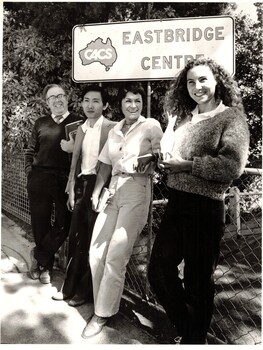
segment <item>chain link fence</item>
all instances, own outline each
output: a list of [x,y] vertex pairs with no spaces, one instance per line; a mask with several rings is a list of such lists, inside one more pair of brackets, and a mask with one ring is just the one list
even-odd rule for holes
[[[261,260],[262,179],[262,170],[247,168],[242,176],[236,181],[226,194],[225,204],[226,210],[226,230],[222,241],[220,260],[215,275],[216,290],[215,305],[215,310],[210,331],[211,335],[216,338],[218,343],[255,345],[261,343],[261,269],[262,265]],[[153,203],[148,225],[144,230],[136,246],[128,268],[128,276],[126,280],[127,287],[138,293],[151,303],[158,304],[149,287],[147,279],[147,265],[152,245],[163,215],[167,201],[168,190],[166,186],[166,176],[162,173],[155,173],[153,181]],[[183,262],[180,271],[183,277]]]
[[[215,275],[216,287],[215,310],[210,332],[219,342],[229,344],[241,344],[252,345],[261,344],[261,232],[262,198],[262,170],[248,168],[244,173],[233,185],[227,193],[225,202],[226,210],[226,229],[221,248],[221,256]],[[148,222],[134,248],[133,254],[128,265],[125,285],[126,289],[138,295],[150,304],[159,304],[150,288],[147,278],[147,268],[154,239],[162,218],[167,200],[166,175],[161,172],[156,172],[153,177],[152,192],[152,202]],[[24,222],[30,225],[30,213],[26,188],[26,179],[24,171],[24,155],[9,158],[3,154],[2,161],[2,209],[18,218]],[[60,251],[60,261],[62,268],[65,267],[65,244]]]

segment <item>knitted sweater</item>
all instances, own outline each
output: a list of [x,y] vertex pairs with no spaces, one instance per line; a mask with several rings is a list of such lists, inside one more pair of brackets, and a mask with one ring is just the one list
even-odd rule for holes
[[177,129],[174,135],[175,138],[173,151],[173,155],[177,155],[184,159],[193,161],[192,172],[172,173],[168,175],[168,180],[167,185],[171,188],[212,198],[216,200],[223,200],[225,192],[228,188],[233,180],[239,177],[243,172],[248,157],[249,139],[249,132],[245,117],[237,107],[231,107],[209,119],[204,120],[194,124],[188,122]]
[[77,114],[70,113],[66,119],[65,119],[59,124],[56,123],[51,116],[45,116],[37,119],[34,125],[30,141],[27,149],[25,153],[25,171],[27,176],[33,166],[39,166],[47,168],[54,168],[64,170],[68,172],[70,167],[70,163],[68,154],[61,149],[60,144],[61,139],[66,139],[65,130],[65,125],[73,122],[82,119],[81,117],[76,115]]

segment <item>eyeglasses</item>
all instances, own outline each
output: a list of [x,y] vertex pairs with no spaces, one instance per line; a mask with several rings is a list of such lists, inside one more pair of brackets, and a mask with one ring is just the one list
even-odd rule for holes
[[53,102],[57,99],[59,101],[63,100],[65,98],[65,94],[61,94],[57,95],[52,95],[46,99],[48,102]]

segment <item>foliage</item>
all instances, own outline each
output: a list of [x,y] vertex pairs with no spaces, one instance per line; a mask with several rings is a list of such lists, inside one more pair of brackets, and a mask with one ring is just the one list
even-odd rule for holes
[[[144,2],[140,3],[134,2],[77,2],[4,2],[3,29],[3,146],[4,150],[12,153],[19,152],[26,148],[34,121],[46,111],[46,105],[42,98],[42,90],[47,83],[61,83],[69,93],[70,99],[69,108],[81,113],[79,96],[83,84],[77,84],[71,80],[72,50],[71,44],[72,28],[77,24],[82,24],[149,19],[206,16],[229,14],[236,8],[235,3],[212,3]],[[262,19],[262,3],[256,3],[259,21],[253,24],[245,17],[236,17],[236,63],[237,79],[242,91],[243,97],[251,132],[251,154],[254,159],[259,159],[261,152],[261,80],[262,68],[261,61],[262,45],[261,41],[262,31],[260,19]],[[158,119],[164,127],[166,122],[162,116],[164,95],[170,81],[155,81],[150,83],[151,93],[151,116]],[[115,83],[104,83],[110,94],[110,107],[107,112],[109,119],[117,120],[121,119],[116,104],[116,95],[120,83]],[[147,82],[144,85],[147,90]]]
[[[236,16],[235,20],[236,26],[236,79],[241,90],[243,101],[247,115],[251,134],[250,143],[250,150],[251,154],[250,159],[253,162],[252,167],[261,167],[262,135],[261,136],[262,124],[261,114],[262,112],[262,34],[262,21],[253,23],[250,19],[245,16]],[[262,20],[262,4],[256,4],[259,17]]]

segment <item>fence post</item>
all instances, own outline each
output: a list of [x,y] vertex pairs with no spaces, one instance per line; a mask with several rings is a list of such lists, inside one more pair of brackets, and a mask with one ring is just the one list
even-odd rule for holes
[[[152,232],[153,214],[153,176],[151,176],[151,198],[149,210],[148,219],[148,230],[147,249],[147,263],[146,268],[147,270],[149,265],[150,259],[152,246],[151,241],[152,243]],[[146,300],[149,300],[149,294],[150,287],[149,282],[147,277],[146,276],[145,288],[145,292]]]
[[236,231],[238,239],[240,236],[241,238],[241,225],[240,206],[240,192],[238,188],[238,187],[235,186],[230,188],[230,213],[233,219],[234,223],[236,227]]

